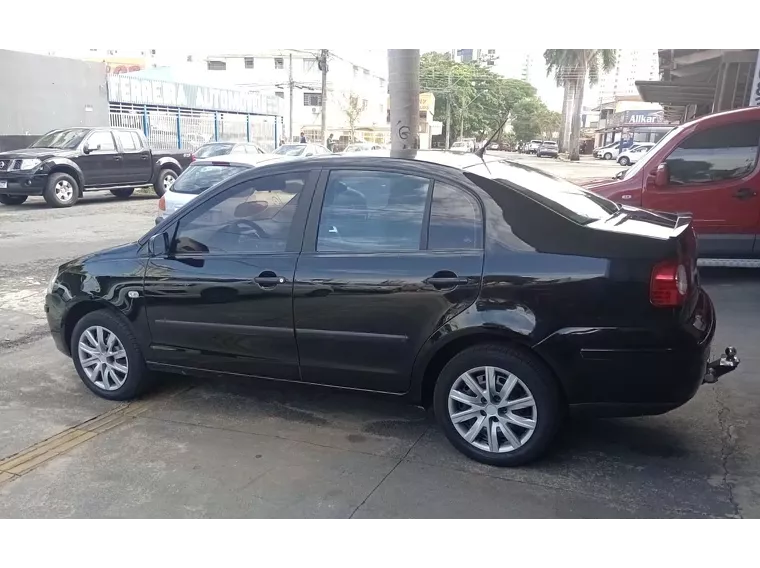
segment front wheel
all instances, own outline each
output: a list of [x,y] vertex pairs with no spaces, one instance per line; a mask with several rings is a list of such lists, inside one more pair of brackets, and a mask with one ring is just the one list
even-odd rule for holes
[[612,158],[612,154],[610,153],[605,153],[603,157],[606,160],[611,160]]
[[627,157],[623,156],[618,161],[618,163],[622,166],[626,166],[630,165],[630,161]]
[[554,378],[544,366],[525,353],[509,346],[479,345],[467,349],[458,354],[445,366],[438,379],[434,393],[434,408],[437,419],[447,438],[460,452],[481,463],[498,466],[518,466],[537,459],[546,451],[554,437],[562,415],[559,391]]
[[127,189],[115,189],[109,191],[118,199],[126,199],[130,197],[134,192],[134,188]]
[[23,195],[14,195],[0,194],[0,203],[7,205],[18,205],[23,204],[27,200],[27,196]]
[[104,309],[86,314],[76,325],[72,333],[70,349],[76,370],[84,384],[93,392],[103,398],[120,401],[132,399],[145,390],[149,377],[146,365],[135,336],[128,324],[118,315]]
[[77,182],[71,175],[64,173],[54,173],[48,177],[47,185],[44,191],[43,196],[48,205],[58,208],[69,207],[75,204],[79,198],[79,187]]
[[160,197],[164,195],[173,185],[177,178],[177,174],[171,169],[164,169],[160,171],[154,186],[155,193]]

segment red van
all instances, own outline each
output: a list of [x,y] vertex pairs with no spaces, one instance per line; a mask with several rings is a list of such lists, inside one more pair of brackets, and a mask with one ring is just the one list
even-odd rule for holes
[[757,164],[760,139],[760,108],[745,108],[706,116],[676,127],[634,165],[609,181],[595,181],[585,184],[585,188],[621,204],[668,212],[688,212],[692,214],[694,227],[698,235],[701,264],[737,264],[719,260],[746,259],[745,265],[760,265],[760,169]]

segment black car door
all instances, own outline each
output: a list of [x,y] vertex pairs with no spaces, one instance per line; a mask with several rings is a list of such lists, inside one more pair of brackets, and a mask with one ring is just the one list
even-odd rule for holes
[[85,185],[89,187],[98,186],[104,186],[118,184],[122,170],[122,157],[117,148],[110,130],[95,130],[84,140],[83,149],[87,148],[87,153],[83,152],[75,161],[84,173]]
[[294,290],[294,317],[303,381],[396,393],[405,392],[409,387],[412,367],[417,353],[434,331],[476,300],[480,288],[483,260],[483,234],[481,206],[477,198],[466,189],[450,182],[400,170],[338,169],[322,172],[310,214],[302,253],[297,266]]
[[202,199],[177,219],[168,255],[150,258],[146,270],[144,291],[152,340],[151,361],[169,365],[248,375],[291,380],[299,380],[298,359],[293,327],[292,294],[294,271],[303,236],[305,218],[318,174],[306,169],[295,168],[279,173],[262,174],[239,183],[207,199]]
[[125,130],[115,130],[114,134],[119,145],[122,157],[122,165],[117,183],[126,185],[146,183],[150,183],[153,173],[153,165],[151,161],[151,153],[136,132]]

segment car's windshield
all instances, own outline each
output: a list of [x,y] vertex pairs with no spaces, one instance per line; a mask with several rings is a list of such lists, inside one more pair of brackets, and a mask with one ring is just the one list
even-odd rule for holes
[[34,142],[30,147],[35,148],[76,149],[90,130],[86,129],[68,129],[49,132]]
[[234,143],[216,143],[214,144],[208,144],[201,147],[195,154],[196,158],[208,158],[228,154],[234,146]]
[[295,156],[299,156],[303,154],[305,150],[306,146],[304,145],[300,145],[286,144],[277,148],[274,152],[274,154],[282,155]]
[[610,201],[587,191],[569,182],[520,163],[503,160],[468,168],[465,173],[472,172],[493,179],[514,189],[530,197],[566,217],[578,223],[585,224],[608,217],[620,208]]
[[657,153],[656,150],[666,144],[685,129],[685,125],[673,129],[658,142],[648,149],[640,159],[636,161],[635,165],[628,169],[622,179],[629,179],[634,176],[652,160]]
[[232,165],[220,163],[196,163],[190,165],[177,179],[171,189],[172,192],[198,195],[207,189],[228,178],[249,168],[249,166],[237,165]]

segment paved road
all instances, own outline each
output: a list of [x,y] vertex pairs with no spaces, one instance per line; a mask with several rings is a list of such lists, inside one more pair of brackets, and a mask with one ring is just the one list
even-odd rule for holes
[[[760,359],[752,350],[760,341],[754,315],[760,312],[760,272],[704,271],[704,279],[720,313],[717,345],[736,344],[744,355],[742,368],[718,385],[703,387],[691,403],[665,416],[638,419],[568,422],[551,456],[533,467],[505,470],[475,464],[451,449],[427,413],[383,398],[255,381],[201,380],[164,376],[157,391],[139,402],[123,407],[94,397],[79,381],[69,359],[58,353],[46,335],[40,307],[43,288],[56,265],[68,258],[137,237],[152,225],[156,198],[137,198],[123,203],[104,196],[90,197],[72,209],[50,210],[38,199],[19,207],[0,208],[0,467],[0,517],[760,517]],[[564,164],[546,160],[546,167],[591,177],[607,165]],[[19,459],[1,461],[20,452]]]

